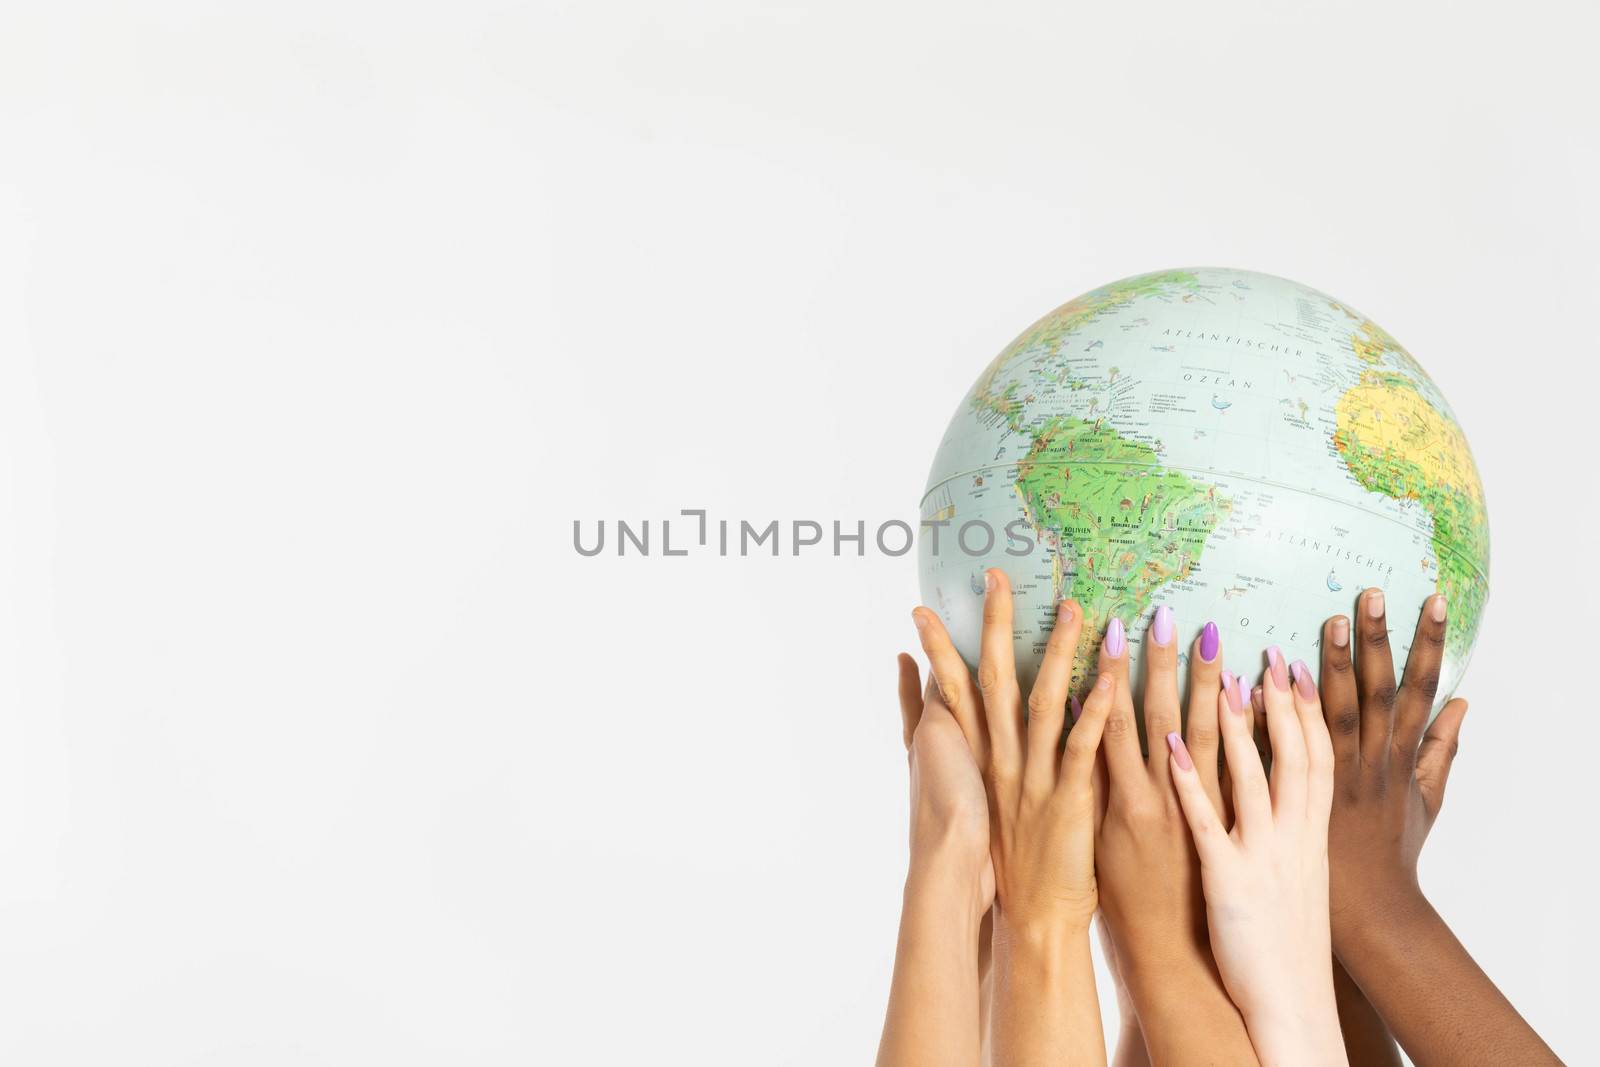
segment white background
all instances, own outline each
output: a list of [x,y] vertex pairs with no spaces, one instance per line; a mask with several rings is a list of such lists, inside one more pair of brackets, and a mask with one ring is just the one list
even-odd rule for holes
[[730,519],[911,519],[942,427],[978,370],[1025,324],[1082,289],[1146,269],[1213,263],[1288,275],[1348,300],[1393,331],[1435,375],[1474,442],[1494,518],[1493,595],[1465,693],[1473,702],[1446,810],[1423,855],[1425,888],[1498,984],[1570,1062],[1595,1060],[1595,463],[1600,212],[1593,25],[1578,4],[712,4],[708,3],[7,5],[0,28],[0,1060],[15,1064],[857,1063],[872,1055],[886,991],[904,862],[904,786],[892,654],[912,644],[913,558],[579,558],[571,521],[659,518],[693,506]]

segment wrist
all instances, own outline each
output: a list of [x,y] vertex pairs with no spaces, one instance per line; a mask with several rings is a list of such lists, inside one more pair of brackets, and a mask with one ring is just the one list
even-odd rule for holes
[[1356,902],[1330,909],[1330,932],[1336,956],[1365,944],[1391,939],[1401,932],[1436,915],[1419,886],[1414,880],[1364,892],[1353,898]]
[[936,910],[948,916],[948,921],[969,922],[975,929],[987,908],[983,897],[982,868],[965,853],[954,853],[942,850],[914,851],[904,887],[905,910]]
[[1089,953],[1089,921],[1087,917],[1080,921],[1071,915],[1020,919],[1005,914],[1002,909],[997,909],[994,930],[995,951],[997,956],[1003,955],[1010,969],[1040,975],[1049,975],[1065,971],[1075,964],[1078,955]]

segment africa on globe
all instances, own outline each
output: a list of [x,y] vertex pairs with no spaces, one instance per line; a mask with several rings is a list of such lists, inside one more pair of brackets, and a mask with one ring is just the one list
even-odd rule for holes
[[1444,593],[1450,609],[1436,709],[1453,693],[1468,662],[1489,590],[1489,534],[1484,494],[1468,442],[1446,400],[1416,360],[1389,333],[1342,301],[1283,278],[1232,269],[1196,268],[1144,274],[1097,288],[1051,311],[1007,346],[982,373],[952,418],[935,458],[921,505],[919,561],[923,602],[939,612],[965,659],[976,665],[986,567],[1002,568],[1015,588],[1017,665],[1026,685],[1042,654],[1058,600],[1077,599],[1087,618],[1075,663],[1075,692],[1088,682],[1104,627],[1115,617],[1127,625],[1135,678],[1145,630],[1156,606],[1173,608],[1184,653],[1205,622],[1217,623],[1227,668],[1254,680],[1268,645],[1315,664],[1323,619],[1352,612],[1361,589],[1381,587],[1389,603],[1397,659],[1407,651],[1414,617],[1429,594]]

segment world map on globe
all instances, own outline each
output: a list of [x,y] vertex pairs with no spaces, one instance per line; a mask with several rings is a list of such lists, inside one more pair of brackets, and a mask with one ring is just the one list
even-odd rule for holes
[[1051,311],[1009,344],[979,377],[951,421],[935,457],[920,510],[919,562],[923,602],[938,611],[968,664],[976,665],[986,567],[999,567],[1009,576],[1015,593],[1017,670],[1026,682],[1039,664],[1059,600],[1077,599],[1086,620],[1074,667],[1075,693],[1090,681],[1101,635],[1112,617],[1126,624],[1135,674],[1151,612],[1163,603],[1174,609],[1182,656],[1206,621],[1217,623],[1226,667],[1253,681],[1271,644],[1316,668],[1324,619],[1351,612],[1362,589],[1384,589],[1397,668],[1408,650],[1418,610],[1434,591],[1447,596],[1449,616],[1436,710],[1455,689],[1470,657],[1489,589],[1489,532],[1484,494],[1468,442],[1446,400],[1416,360],[1385,330],[1342,301],[1283,278],[1232,269],[1196,268],[1144,274],[1097,288]]

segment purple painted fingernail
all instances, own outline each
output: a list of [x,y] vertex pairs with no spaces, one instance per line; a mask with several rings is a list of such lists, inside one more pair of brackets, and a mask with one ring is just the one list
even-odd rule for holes
[[1124,626],[1120,619],[1114,617],[1108,625],[1104,642],[1105,653],[1112,658],[1119,658],[1126,649],[1126,639]]
[[1152,635],[1157,645],[1162,647],[1166,647],[1172,644],[1175,630],[1173,610],[1168,606],[1162,604],[1155,612],[1152,624]]
[[1288,680],[1285,662],[1280,649],[1276,646],[1270,646],[1267,651],[1267,655],[1269,662],[1269,674],[1276,688],[1281,691],[1286,691],[1288,687]]
[[1218,628],[1214,622],[1207,622],[1203,628],[1200,641],[1199,651],[1202,660],[1209,663],[1214,661],[1219,650],[1220,638]]
[[1300,695],[1304,699],[1313,699],[1316,695],[1315,687],[1306,664],[1302,661],[1297,660],[1291,665],[1290,670]]
[[1082,711],[1082,703],[1076,695],[1071,695],[1069,699],[1072,721],[1075,722],[1081,717]]

